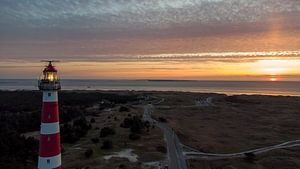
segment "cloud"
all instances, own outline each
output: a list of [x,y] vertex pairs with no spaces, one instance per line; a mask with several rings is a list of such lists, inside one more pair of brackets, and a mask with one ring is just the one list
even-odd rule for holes
[[[281,28],[290,32],[300,29],[300,1],[294,0],[189,0],[128,0],[124,1],[116,0],[50,0],[2,0],[0,3],[0,43],[5,43],[11,41],[19,42],[26,41],[54,41],[57,43],[68,40],[80,41],[83,40],[110,40],[114,39],[149,38],[163,39],[214,36],[220,36],[228,34],[234,34],[269,31],[269,27],[275,18],[281,19]],[[75,51],[79,46],[73,46]],[[22,46],[29,46],[25,42]]]
[[[94,59],[104,61],[116,60],[125,61],[144,60],[151,61],[168,60],[172,61],[189,60],[217,60],[226,62],[235,61],[239,58],[244,60],[253,60],[253,56],[224,56],[194,56],[205,51],[248,51],[279,50],[286,51],[299,49],[298,41],[292,37],[300,37],[300,0],[294,0],[129,0],[123,1],[115,0],[0,0],[0,59],[10,58],[39,59],[45,57],[56,56],[66,60],[82,58],[82,60]],[[282,43],[277,43],[276,40],[266,41],[264,36],[260,39],[256,38],[262,35],[256,32],[269,32],[273,24],[276,29],[283,29],[291,34],[280,36]],[[154,57],[153,53],[175,53],[172,57],[158,55]],[[176,56],[177,53],[194,53],[189,56]],[[236,39],[224,35],[233,35],[244,34]],[[125,57],[113,57],[118,54],[129,54]],[[140,54],[148,54],[152,56],[142,55],[137,59],[135,55]],[[97,57],[106,54],[105,59]],[[208,35],[211,39],[204,38]],[[252,32],[255,36],[249,36]],[[276,23],[278,18],[280,24]],[[284,42],[291,42],[291,45]]]
[[296,60],[300,60],[300,51],[272,51],[270,52],[219,52],[197,53],[183,53],[175,54],[177,53],[169,54],[160,54],[138,55],[103,55],[84,57],[83,59],[79,59],[80,57],[76,59],[71,59],[68,61],[91,61],[91,60],[99,62],[139,62],[137,61],[146,62],[193,62],[197,61],[206,62],[254,62],[259,60],[272,59],[279,59],[283,60],[285,59]]
[[[270,51],[266,52],[217,52],[195,53],[181,53],[159,54],[135,55],[129,55],[125,54],[121,55],[91,55],[87,56],[75,55],[71,57],[63,57],[65,58],[57,57],[53,57],[50,59],[60,60],[64,63],[78,63],[76,62],[85,63],[83,62],[90,63],[98,63],[96,62],[103,63],[107,62],[116,63],[121,63],[123,62],[128,63],[132,62],[134,63],[143,62],[141,63],[150,62],[169,62],[173,63],[196,62],[217,62],[232,63],[236,63],[241,62],[239,63],[255,62],[259,60],[300,60],[300,51]],[[44,58],[26,58],[23,60],[19,58],[18,62],[23,63],[34,62],[38,62]],[[16,59],[3,59],[2,62],[16,62]],[[91,66],[90,64],[84,65],[78,65],[80,66]]]
[[113,0],[89,0],[85,1],[77,0],[56,0],[52,1],[46,0],[2,0],[0,3],[1,18],[0,23],[9,26],[36,28],[75,30],[96,31],[100,29],[102,31],[117,31],[128,30],[163,29],[176,26],[180,27],[184,25],[206,24],[213,23],[229,23],[252,22],[262,19],[271,13],[298,11],[300,10],[300,5],[299,1],[293,0],[211,0],[132,0],[125,1]]

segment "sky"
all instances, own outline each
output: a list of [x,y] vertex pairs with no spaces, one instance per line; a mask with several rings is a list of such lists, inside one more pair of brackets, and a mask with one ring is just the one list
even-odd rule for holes
[[210,80],[277,80],[300,81],[300,0],[295,0],[0,0],[0,78],[26,78],[33,79],[39,76],[44,65],[40,60],[47,59],[61,60],[56,65],[59,70],[61,78],[72,79],[177,79]]

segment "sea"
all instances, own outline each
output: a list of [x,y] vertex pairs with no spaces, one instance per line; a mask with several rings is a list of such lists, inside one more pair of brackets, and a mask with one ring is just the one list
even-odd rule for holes
[[[239,94],[262,95],[273,95],[296,96],[300,96],[300,82],[276,81],[209,81],[187,80],[61,80],[62,90],[119,90],[142,91],[177,91],[190,92],[213,93],[221,93],[229,95]],[[37,80],[33,79],[0,79],[0,90],[38,90],[37,84]]]

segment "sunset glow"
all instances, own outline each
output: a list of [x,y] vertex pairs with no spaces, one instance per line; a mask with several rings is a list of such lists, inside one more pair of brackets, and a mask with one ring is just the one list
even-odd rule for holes
[[278,81],[278,78],[272,78],[268,79],[271,81]]
[[[0,78],[37,78],[36,72],[41,69],[40,60],[47,59],[60,60],[61,73],[64,79],[70,78],[89,79],[184,79],[207,80],[271,80],[270,76],[279,76],[281,81],[300,81],[300,4],[294,1],[265,0],[243,1],[221,0],[215,1],[201,0],[197,1],[183,0],[159,0],[159,4],[152,1],[121,1],[111,0],[109,3],[105,1],[92,1],[83,5],[83,1],[75,0],[73,4],[63,0],[59,2],[50,2],[38,1],[28,4],[21,1],[12,0],[0,5],[1,14],[0,45]],[[53,10],[48,10],[49,6]]]

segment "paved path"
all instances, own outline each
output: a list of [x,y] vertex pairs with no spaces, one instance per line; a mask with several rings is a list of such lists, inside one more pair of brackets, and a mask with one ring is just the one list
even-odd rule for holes
[[145,121],[149,121],[150,123],[155,124],[164,132],[164,134],[166,141],[167,147],[168,165],[168,169],[187,169],[187,166],[185,157],[183,153],[182,146],[175,132],[169,127],[166,124],[157,122],[157,121],[151,118],[151,114],[154,108],[152,104],[147,104],[149,105],[144,106],[144,113],[143,118]]
[[283,143],[271,146],[269,146],[252,150],[245,151],[237,153],[224,154],[208,153],[198,151],[194,149],[190,149],[194,152],[185,152],[185,156],[189,159],[206,159],[211,160],[220,159],[239,158],[246,157],[247,152],[248,153],[252,153],[256,155],[264,153],[270,151],[278,149],[289,148],[296,147],[300,147],[300,140],[293,140],[295,141],[290,141]]

